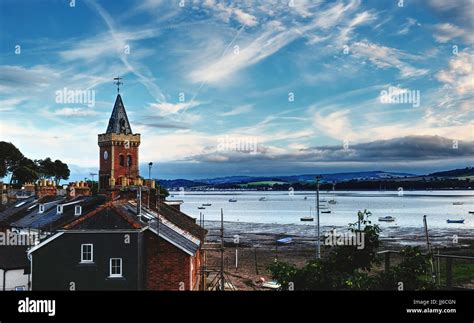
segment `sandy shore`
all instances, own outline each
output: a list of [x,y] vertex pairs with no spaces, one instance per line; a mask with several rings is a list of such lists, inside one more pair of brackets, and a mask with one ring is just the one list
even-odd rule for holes
[[[316,252],[316,232],[314,224],[308,225],[298,225],[266,224],[235,222],[224,222],[225,249],[224,265],[229,278],[238,290],[263,290],[261,283],[262,279],[268,282],[271,278],[266,268],[276,259],[302,266],[309,260],[315,258]],[[430,238],[434,249],[442,254],[465,255],[474,256],[474,235],[472,230],[447,229],[445,230],[429,230]],[[423,228],[385,228],[381,233],[381,239],[382,245],[380,250],[400,250],[404,245],[420,246],[424,251],[426,248],[426,242]],[[208,241],[213,242],[220,242],[220,221],[206,221],[205,228],[209,230]],[[208,252],[208,265],[218,266],[220,262],[219,252]],[[292,244],[280,245],[275,241],[283,237],[292,237]],[[334,227],[321,227],[321,234],[332,229]],[[234,244],[234,236],[239,235],[239,245]],[[347,231],[346,227],[335,228],[339,232]],[[238,263],[236,268],[236,249],[238,254]],[[458,243],[453,243],[455,234],[457,238]]]

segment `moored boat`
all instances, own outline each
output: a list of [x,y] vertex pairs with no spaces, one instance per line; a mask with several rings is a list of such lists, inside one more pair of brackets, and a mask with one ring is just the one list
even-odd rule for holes
[[304,217],[300,218],[300,221],[305,222],[311,222],[315,219],[313,217],[307,216],[309,217]]
[[464,219],[447,219],[447,223],[455,223],[462,224],[464,223]]
[[384,222],[392,222],[396,220],[396,218],[392,216],[387,216],[383,217],[379,217],[378,220]]

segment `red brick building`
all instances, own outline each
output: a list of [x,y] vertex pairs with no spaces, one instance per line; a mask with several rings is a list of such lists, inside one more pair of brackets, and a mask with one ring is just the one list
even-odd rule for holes
[[120,186],[139,185],[139,156],[140,134],[133,134],[131,128],[121,96],[118,93],[106,132],[98,135],[98,144],[100,148],[99,161],[100,159],[99,184],[99,189],[103,191],[116,186]]
[[[118,93],[106,133],[97,135],[100,152],[99,193],[107,196],[107,200],[78,214],[74,213],[74,219],[68,222],[41,243],[29,250],[29,255],[32,262],[33,290],[67,290],[74,286],[74,290],[194,290],[200,288],[200,267],[204,256],[202,246],[207,232],[196,223],[196,219],[180,212],[179,205],[170,206],[158,196],[153,181],[149,181],[145,187],[139,175],[139,156],[140,134],[133,134],[120,94]],[[75,191],[81,188],[80,185],[69,188]]]

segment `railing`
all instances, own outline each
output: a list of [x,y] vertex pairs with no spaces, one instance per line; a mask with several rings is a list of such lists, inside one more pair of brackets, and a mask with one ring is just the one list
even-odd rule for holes
[[[440,287],[444,287],[448,289],[474,289],[474,257],[470,256],[449,255],[437,254],[433,254],[434,264],[433,264],[435,272],[436,278],[436,284]],[[466,266],[470,273],[469,279],[471,283],[472,287],[460,286],[455,286],[456,283],[453,278],[454,274],[453,268],[455,267],[453,263],[457,261],[460,265],[460,263],[464,264],[472,265],[472,270],[468,269],[471,267]],[[400,254],[400,252],[395,250],[384,250],[377,253],[384,256],[384,270],[388,271],[391,265],[391,254]],[[444,260],[443,267],[441,261]],[[445,276],[443,278],[443,272]]]

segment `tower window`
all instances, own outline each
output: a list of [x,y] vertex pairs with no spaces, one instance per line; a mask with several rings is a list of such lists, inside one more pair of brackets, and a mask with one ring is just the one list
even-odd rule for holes
[[125,156],[121,155],[119,157],[119,162],[120,166],[124,166],[124,157]]
[[127,165],[130,166],[132,165],[132,156],[131,155],[127,155]]

